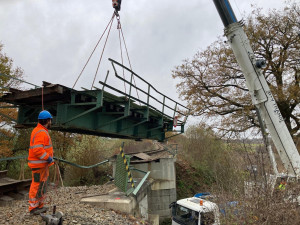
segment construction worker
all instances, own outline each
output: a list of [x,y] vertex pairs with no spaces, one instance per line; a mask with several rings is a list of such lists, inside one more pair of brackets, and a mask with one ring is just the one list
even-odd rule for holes
[[53,149],[51,139],[48,133],[48,130],[51,126],[52,116],[48,111],[44,110],[39,113],[37,126],[33,130],[31,134],[29,153],[28,160],[28,165],[32,171],[32,182],[30,187],[29,196],[29,210],[31,215],[38,215],[47,211],[48,207],[44,207],[45,194],[47,189],[48,178],[49,174],[49,167],[54,164],[53,159]]
[[286,184],[286,182],[284,177],[281,177],[281,181],[279,186],[278,189],[283,191],[284,190],[285,190],[287,182]]

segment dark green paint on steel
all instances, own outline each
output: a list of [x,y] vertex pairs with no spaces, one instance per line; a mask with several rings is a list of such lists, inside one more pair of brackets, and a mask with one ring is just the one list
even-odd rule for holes
[[[116,66],[120,66],[127,70],[134,76],[141,79],[148,86],[148,90],[143,92],[146,96],[146,100],[142,100],[102,82],[98,82],[103,85],[101,89],[89,90],[85,89],[80,91],[57,84],[44,83],[44,88],[38,88],[26,91],[14,90],[2,97],[0,101],[10,103],[19,108],[17,123],[16,127],[23,128],[36,126],[38,114],[41,110],[42,91],[43,91],[44,109],[48,110],[53,115],[52,130],[64,131],[73,133],[86,134],[115,138],[136,139],[134,140],[151,139],[161,141],[165,140],[165,132],[173,130],[173,123],[175,112],[177,115],[181,114],[183,118],[188,116],[181,111],[177,110],[176,106],[180,104],[172,100],[159,92],[150,84],[129,69],[114,61],[110,60],[115,71],[115,76],[123,81],[125,80],[117,74]],[[181,121],[179,120],[177,125],[179,129],[177,133],[184,133],[185,120]],[[151,95],[149,91],[158,93],[165,100],[161,101]],[[167,98],[175,104],[175,109],[164,103]],[[104,90],[104,88],[113,90],[118,92],[121,96],[114,95]],[[130,82],[126,81],[132,89],[137,88],[131,82],[131,78]],[[172,110],[172,115],[166,114],[165,109]],[[158,102],[153,105],[149,105],[150,100]]]

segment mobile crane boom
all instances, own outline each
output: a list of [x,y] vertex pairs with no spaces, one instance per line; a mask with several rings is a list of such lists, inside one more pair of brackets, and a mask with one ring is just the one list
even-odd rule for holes
[[[262,132],[265,132],[263,121],[270,134],[289,177],[300,179],[300,156],[277,105],[264,76],[261,70],[265,63],[263,60],[256,59],[247,36],[244,31],[242,22],[238,22],[234,13],[228,0],[213,0],[221,18],[225,28],[225,34],[232,49],[239,65],[245,77],[246,83],[250,93],[252,101],[256,108]],[[172,210],[172,225],[187,224],[205,224],[220,225],[218,206],[214,203],[206,200],[201,197],[196,196],[179,200],[171,204]],[[270,153],[271,161],[275,161],[274,157],[272,158],[272,151],[270,146],[268,146]],[[275,176],[277,170],[276,166],[272,163],[274,168]]]
[[274,143],[278,153],[289,176],[293,177],[300,178],[300,156],[295,145],[277,105],[264,76],[261,70],[265,63],[263,60],[257,60],[250,45],[250,43],[243,29],[243,23],[240,21],[238,22],[234,13],[228,0],[213,0],[221,18],[225,28],[225,34],[232,49],[239,65],[245,77],[247,86],[251,95],[252,101],[264,121]]

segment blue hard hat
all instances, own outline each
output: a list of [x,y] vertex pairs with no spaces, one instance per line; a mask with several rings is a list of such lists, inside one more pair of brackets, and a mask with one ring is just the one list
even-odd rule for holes
[[49,114],[51,113],[46,110],[44,110],[40,112],[38,118],[39,119],[52,119],[53,118],[51,114]]

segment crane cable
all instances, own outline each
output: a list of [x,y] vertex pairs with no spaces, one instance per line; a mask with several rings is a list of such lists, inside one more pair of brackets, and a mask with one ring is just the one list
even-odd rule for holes
[[[119,41],[120,49],[121,59],[122,65],[124,64],[123,60],[123,56],[122,45],[120,31],[121,29],[120,16],[117,11],[118,10],[115,10],[115,14],[117,19],[118,24],[117,26],[119,37]],[[126,90],[125,75],[125,70],[123,66],[122,68],[124,83],[124,88],[126,94]]]
[[114,12],[113,14],[103,33],[102,34],[93,50],[84,66],[76,80],[72,88],[73,90],[75,86],[82,74],[90,60],[95,51],[103,37],[107,29],[112,23],[115,16]]
[[[73,90],[82,74],[90,60],[99,44],[103,37],[107,29],[109,28],[104,45],[97,67],[92,84],[91,89],[93,88],[98,72],[102,59],[103,55],[107,42],[111,29],[115,17],[116,17],[118,22],[117,27],[119,35],[119,42],[121,54],[122,65],[124,64],[122,46],[121,35],[123,40],[129,65],[132,72],[132,67],[128,52],[127,46],[126,43],[121,24],[120,20],[120,16],[117,9],[116,8],[112,16],[103,33],[102,34],[93,50],[84,66],[77,78],[72,88]],[[138,99],[140,99],[139,96],[138,89],[137,91],[135,77],[133,76],[134,87],[135,87]],[[126,93],[125,75],[124,68],[123,68],[124,88]]]
[[[121,23],[119,13],[117,17],[118,23],[118,27],[117,27],[119,31],[119,38],[120,44],[122,65],[123,65],[122,49],[121,44],[121,38],[120,36],[122,35],[122,37],[124,45],[126,52],[127,58],[130,68],[131,72],[132,71],[132,67],[131,62],[130,60],[128,51],[125,39],[123,32]],[[135,76],[133,76],[134,86],[135,87],[138,99],[140,99],[139,96],[138,89],[137,91],[136,85]],[[123,67],[123,76],[124,80],[125,80],[124,69]],[[126,86],[125,88],[125,94],[126,92]],[[124,87],[125,85],[125,81],[124,82]],[[141,105],[140,101],[139,104]],[[121,35],[120,34],[121,32]]]
[[112,25],[114,20],[115,14],[113,14],[112,18],[108,32],[102,51],[97,67],[93,81],[91,88],[91,91],[94,85],[95,80],[98,73],[99,68],[102,60],[103,55],[107,42],[111,29]]

